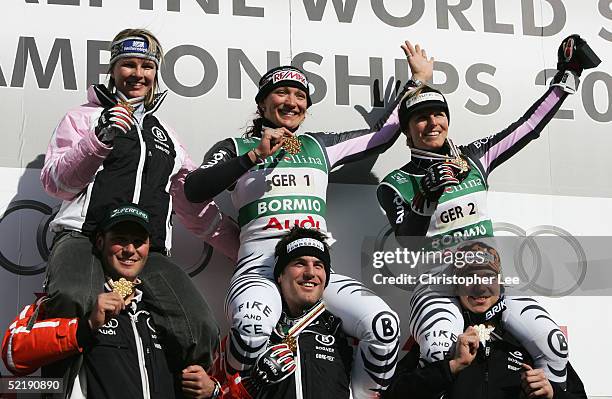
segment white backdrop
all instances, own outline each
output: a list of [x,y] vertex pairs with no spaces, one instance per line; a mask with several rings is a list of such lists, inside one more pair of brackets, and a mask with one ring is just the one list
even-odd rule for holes
[[[54,207],[58,202],[44,194],[37,177],[51,132],[68,108],[84,102],[87,83],[105,82],[106,46],[116,32],[126,27],[146,27],[159,37],[168,55],[161,80],[171,92],[161,110],[161,116],[177,130],[196,163],[218,139],[240,135],[253,116],[257,80],[269,67],[292,62],[309,72],[315,101],[304,126],[306,130],[342,131],[363,127],[378,114],[372,87],[377,79],[384,98],[390,79],[407,80],[405,62],[399,45],[406,39],[420,43],[436,58],[434,81],[447,95],[451,109],[451,134],[458,144],[499,131],[518,118],[545,89],[542,70],[555,68],[557,47],[564,36],[580,32],[604,62],[595,70],[585,71],[580,92],[568,99],[541,137],[491,175],[490,207],[495,221],[513,223],[526,229],[543,224],[556,225],[575,235],[609,235],[612,183],[607,168],[612,116],[612,80],[610,64],[612,57],[612,0],[528,0],[516,1],[474,0],[431,1],[419,0],[128,0],[6,0],[0,6],[5,19],[0,26],[0,125],[4,141],[0,149],[0,209],[6,213],[0,224],[0,264],[0,324],[5,326],[41,286],[43,274],[21,275],[9,270],[11,264],[41,271],[45,264],[36,243],[43,236],[47,209],[38,203]],[[377,205],[372,182],[405,163],[407,153],[402,139],[382,156],[335,173],[329,192],[328,223],[337,241],[332,252],[337,270],[359,277],[360,246],[365,236],[376,236],[387,224]],[[557,321],[568,328],[572,361],[583,378],[589,396],[612,396],[612,384],[605,374],[605,359],[612,357],[608,334],[611,327],[610,296],[544,299]],[[194,279],[223,322],[221,306],[232,265],[215,252]],[[179,227],[173,253],[193,273],[208,254],[209,249]],[[405,302],[389,300],[404,319],[408,312]]]

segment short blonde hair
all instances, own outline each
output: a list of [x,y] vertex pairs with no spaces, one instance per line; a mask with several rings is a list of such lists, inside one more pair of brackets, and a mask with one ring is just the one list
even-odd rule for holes
[[[119,41],[119,40],[134,36],[144,38],[148,43],[149,49],[152,53],[160,55],[160,66],[163,59],[163,49],[158,39],[149,31],[145,29],[135,28],[129,28],[121,31],[113,38],[112,43]],[[159,68],[158,66],[152,88],[146,95],[144,101],[146,106],[152,104],[156,94],[159,90]],[[109,64],[108,74],[110,75],[108,87],[112,91],[115,87],[114,79],[112,76],[112,71],[116,63],[116,62]]]

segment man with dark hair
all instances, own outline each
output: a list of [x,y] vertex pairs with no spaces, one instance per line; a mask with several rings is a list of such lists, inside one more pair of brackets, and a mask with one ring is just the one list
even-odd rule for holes
[[[251,394],[259,399],[324,398],[342,399],[350,396],[350,377],[352,357],[352,349],[341,329],[341,320],[326,310],[322,298],[325,288],[328,284],[331,271],[331,260],[325,235],[318,230],[295,227],[276,244],[275,257],[274,278],[278,285],[283,303],[283,313],[268,342],[269,348],[258,359],[251,375],[240,382]],[[236,376],[230,379],[230,384],[234,384],[241,379]],[[246,394],[233,396],[245,399]]]
[[[182,395],[175,392],[175,384],[167,363],[166,355],[152,319],[142,300],[143,293],[137,288],[140,283],[139,276],[147,261],[150,245],[149,213],[133,204],[125,204],[109,210],[95,237],[95,246],[106,277],[105,292],[99,295],[91,313],[81,318],[44,319],[44,308],[46,297],[40,298],[35,304],[27,306],[6,332],[2,346],[2,357],[8,369],[16,375],[30,374],[40,367],[52,368],[59,365],[59,361],[70,358],[71,367],[65,378],[65,392],[62,396],[68,398],[110,399],[125,398],[173,398]],[[221,387],[208,377],[201,365],[191,365],[184,370],[180,378],[180,385],[185,396],[196,398],[217,397]]]
[[548,380],[542,369],[533,369],[533,360],[526,349],[506,330],[504,323],[505,297],[497,275],[501,273],[500,256],[494,248],[483,242],[474,242],[461,246],[458,251],[478,253],[478,261],[471,262],[456,270],[456,276],[471,277],[476,284],[457,286],[456,291],[465,322],[465,331],[456,338],[454,346],[445,359],[428,363],[420,359],[420,350],[417,344],[413,345],[408,353],[400,362],[392,382],[382,399],[397,399],[407,397],[414,399],[436,399],[441,397],[459,399],[511,398],[586,399],[586,393],[578,375],[568,362],[567,392],[560,385]]

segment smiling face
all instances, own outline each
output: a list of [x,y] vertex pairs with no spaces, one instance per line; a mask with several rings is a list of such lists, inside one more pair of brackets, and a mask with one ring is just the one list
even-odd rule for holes
[[287,86],[283,86],[275,89],[267,95],[259,105],[260,109],[264,112],[262,116],[279,127],[284,127],[292,131],[298,128],[305,119],[307,107],[307,95],[303,90],[296,88]]
[[482,271],[464,274],[464,276],[472,276],[480,278],[482,283],[484,278],[492,284],[476,284],[460,286],[459,289],[459,299],[464,308],[474,313],[483,313],[490,309],[498,300],[500,296],[500,286],[497,281],[498,276],[496,272],[492,270]]
[[318,258],[310,256],[303,256],[290,261],[284,269],[278,279],[282,295],[290,313],[293,316],[301,315],[303,311],[313,306],[322,297],[326,281],[326,274],[324,264]]
[[448,135],[448,119],[445,111],[440,108],[424,108],[415,112],[410,118],[408,125],[408,130],[407,134],[412,142],[412,146],[419,149],[433,151],[439,149],[443,146]]
[[96,245],[101,255],[101,260],[106,271],[112,278],[123,277],[132,282],[141,272],[146,262],[148,255],[150,246],[148,233],[140,226],[132,222],[123,222],[115,225],[109,231],[98,235]]
[[114,84],[117,90],[121,91],[127,98],[133,98],[146,96],[153,88],[157,72],[156,63],[148,59],[133,57],[126,58],[118,59],[113,66],[111,75],[114,80]]

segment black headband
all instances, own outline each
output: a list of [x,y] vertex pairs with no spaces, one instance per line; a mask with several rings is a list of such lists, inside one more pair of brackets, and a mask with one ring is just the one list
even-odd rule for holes
[[286,86],[298,88],[306,93],[308,107],[312,105],[312,103],[309,92],[309,83],[304,72],[297,68],[290,66],[282,66],[280,67],[274,68],[267,72],[259,81],[259,90],[255,98],[256,103],[260,103],[266,96],[276,88]]
[[304,238],[300,238],[290,242],[278,250],[274,268],[274,277],[276,281],[288,263],[293,260],[302,256],[312,256],[317,258],[324,264],[326,275],[325,287],[329,282],[331,270],[331,264],[329,251],[327,247],[324,243],[314,238],[306,237]]
[[445,111],[449,124],[450,122],[450,113],[446,99],[443,94],[436,90],[432,91],[422,92],[415,96],[410,96],[410,92],[406,94],[400,103],[399,114],[400,123],[403,128],[407,125],[412,115],[419,110],[426,108],[439,108]]

